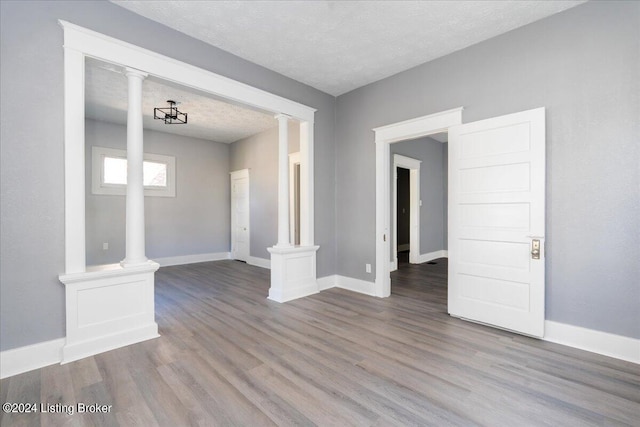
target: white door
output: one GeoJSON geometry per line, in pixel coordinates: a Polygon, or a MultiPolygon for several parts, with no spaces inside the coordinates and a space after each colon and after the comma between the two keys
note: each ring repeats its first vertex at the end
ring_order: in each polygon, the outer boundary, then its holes
{"type": "Polygon", "coordinates": [[[248,168],[243,170],[231,172],[231,255],[233,259],[245,261],[249,260],[250,250],[250,201],[249,172],[248,168]]]}
{"type": "Polygon", "coordinates": [[[448,307],[450,315],[500,327],[528,335],[542,337],[544,333],[545,291],[544,235],[545,229],[545,108],[532,110],[457,126],[449,128],[449,278],[448,307]]]}

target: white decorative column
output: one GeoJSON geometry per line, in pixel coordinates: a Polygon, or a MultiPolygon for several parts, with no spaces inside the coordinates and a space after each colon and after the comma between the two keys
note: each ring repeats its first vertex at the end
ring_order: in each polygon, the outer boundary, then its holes
{"type": "Polygon", "coordinates": [[[275,116],[279,123],[278,165],[278,241],[275,247],[282,248],[291,247],[289,216],[289,182],[288,123],[290,116],[279,114],[275,116]]]}
{"type": "Polygon", "coordinates": [[[127,152],[128,172],[126,203],[126,258],[119,264],[93,266],[81,271],[69,271],[58,278],[65,285],[66,303],[66,341],[62,351],[62,364],[106,351],[158,337],[158,326],[155,321],[154,300],[154,273],[160,267],[157,263],[147,260],[145,255],[143,161],[142,82],[148,74],[127,68],[125,74],[128,80],[129,92],[128,96],[129,102],[127,132],[127,152]]]}
{"type": "MultiPolygon", "coordinates": [[[[291,117],[283,114],[279,114],[275,116],[279,123],[278,170],[278,243],[267,250],[271,253],[271,286],[269,292],[269,299],[279,302],[284,302],[317,293],[319,289],[316,279],[316,252],[319,246],[293,246],[291,243],[289,217],[289,169],[288,136],[288,122],[291,117]]],[[[308,193],[300,197],[308,197],[308,193]]],[[[301,170],[303,167],[304,159],[301,164],[301,170]]],[[[308,233],[305,238],[308,242],[308,233]]]]}
{"type": "Polygon", "coordinates": [[[148,74],[127,67],[125,74],[128,80],[128,105],[127,128],[127,178],[126,201],[126,241],[125,258],[122,262],[123,268],[146,263],[145,246],[144,197],[143,170],[143,125],[142,102],[142,82],[148,74]]]}

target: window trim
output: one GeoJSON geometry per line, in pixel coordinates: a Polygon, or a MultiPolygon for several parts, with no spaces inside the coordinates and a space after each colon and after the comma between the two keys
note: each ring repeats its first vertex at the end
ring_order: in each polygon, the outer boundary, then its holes
{"type": "MultiPolygon", "coordinates": [[[[116,149],[96,146],[92,146],[92,194],[97,195],[118,195],[122,196],[126,195],[126,185],[122,184],[110,184],[104,182],[104,159],[105,157],[126,159],[126,150],[116,149]]],[[[144,153],[142,160],[157,163],[167,164],[167,187],[151,186],[145,186],[144,191],[144,196],[159,197],[176,197],[176,176],[175,157],[164,155],[148,153],[144,153]]]]}

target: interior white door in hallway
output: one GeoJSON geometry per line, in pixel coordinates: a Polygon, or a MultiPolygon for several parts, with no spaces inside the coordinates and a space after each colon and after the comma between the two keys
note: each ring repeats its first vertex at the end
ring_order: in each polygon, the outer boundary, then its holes
{"type": "Polygon", "coordinates": [[[249,169],[242,170],[231,172],[231,257],[237,260],[248,261],[250,254],[250,190],[249,169]]]}
{"type": "Polygon", "coordinates": [[[544,235],[545,229],[545,108],[541,108],[461,125],[449,128],[449,279],[448,308],[451,315],[507,329],[531,336],[542,337],[544,333],[545,289],[544,235]]]}

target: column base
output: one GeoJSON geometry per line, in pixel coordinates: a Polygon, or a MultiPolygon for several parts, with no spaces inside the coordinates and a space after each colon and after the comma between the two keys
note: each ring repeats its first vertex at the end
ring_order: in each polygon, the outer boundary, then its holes
{"type": "Polygon", "coordinates": [[[66,342],[62,350],[62,363],[66,363],[86,357],[153,338],[158,337],[158,327],[155,321],[154,300],[154,273],[160,266],[151,260],[141,264],[124,268],[119,264],[115,264],[95,267],[86,272],[64,275],[59,278],[65,286],[66,302],[66,342]]]}
{"type": "Polygon", "coordinates": [[[267,249],[271,255],[271,284],[268,299],[278,302],[285,302],[317,293],[320,291],[316,280],[316,252],[320,246],[297,246],[281,247],[275,246],[267,249]]]}
{"type": "Polygon", "coordinates": [[[119,265],[124,268],[138,267],[139,266],[147,265],[150,261],[145,257],[144,259],[135,261],[129,261],[125,259],[121,261],[120,261],[119,265]]]}

